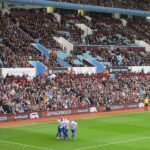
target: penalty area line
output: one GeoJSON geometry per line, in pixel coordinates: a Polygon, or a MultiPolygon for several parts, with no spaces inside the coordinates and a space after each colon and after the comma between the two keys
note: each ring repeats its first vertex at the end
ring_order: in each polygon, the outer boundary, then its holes
{"type": "Polygon", "coordinates": [[[0,143],[3,143],[16,145],[24,147],[24,148],[27,147],[33,148],[41,150],[54,150],[49,148],[36,146],[25,144],[24,144],[16,142],[5,140],[0,140],[0,143]]]}
{"type": "Polygon", "coordinates": [[[85,150],[94,148],[107,146],[112,145],[118,144],[131,142],[136,141],[145,140],[146,139],[150,139],[150,137],[142,137],[144,138],[139,138],[133,139],[125,140],[114,142],[103,144],[93,146],[80,148],[76,149],[77,150],[85,150]]]}

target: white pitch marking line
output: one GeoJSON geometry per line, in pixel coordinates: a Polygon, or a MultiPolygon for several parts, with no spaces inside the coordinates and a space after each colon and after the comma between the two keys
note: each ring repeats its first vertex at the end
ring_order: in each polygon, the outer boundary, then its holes
{"type": "Polygon", "coordinates": [[[144,137],[142,138],[138,138],[134,139],[126,140],[115,142],[108,143],[104,144],[98,145],[87,147],[79,148],[75,150],[85,150],[94,148],[107,146],[112,145],[118,144],[131,142],[136,141],[138,141],[146,139],[150,139],[150,137],[144,137]]]}
{"type": "Polygon", "coordinates": [[[4,143],[18,145],[24,147],[37,148],[35,149],[46,150],[53,150],[45,147],[40,147],[26,144],[23,144],[15,142],[3,140],[0,140],[1,143],[4,143]]]}

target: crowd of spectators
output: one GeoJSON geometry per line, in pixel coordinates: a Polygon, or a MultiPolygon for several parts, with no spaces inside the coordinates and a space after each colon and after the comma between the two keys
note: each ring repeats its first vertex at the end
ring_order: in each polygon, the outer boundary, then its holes
{"type": "MultiPolygon", "coordinates": [[[[0,17],[1,24],[0,25],[0,35],[1,39],[0,52],[0,66],[3,67],[31,67],[31,66],[28,61],[32,61],[39,60],[48,67],[57,67],[61,65],[57,62],[56,57],[51,55],[44,56],[35,48],[30,44],[35,42],[34,41],[28,34],[27,34],[18,27],[19,26],[19,22],[15,22],[17,23],[15,24],[11,21],[13,20],[11,16],[7,14],[1,14],[0,17]]],[[[52,50],[52,52],[54,51],[56,50],[52,50]]]]}
{"type": "Polygon", "coordinates": [[[114,19],[110,17],[93,16],[92,21],[91,27],[93,31],[93,35],[87,36],[85,40],[87,44],[94,44],[96,43],[102,45],[100,44],[107,45],[129,45],[134,43],[133,39],[132,38],[127,36],[125,31],[127,27],[124,27],[120,19],[114,19]]]}
{"type": "Polygon", "coordinates": [[[121,8],[132,9],[136,9],[150,11],[150,1],[148,0],[91,0],[93,1],[89,0],[56,0],[59,2],[63,2],[74,3],[81,4],[96,5],[100,6],[113,7],[121,8]]]}
{"type": "Polygon", "coordinates": [[[12,13],[11,12],[12,20],[12,21],[18,25],[18,27],[19,27],[27,33],[33,38],[37,41],[42,44],[49,49],[58,49],[60,48],[59,44],[55,42],[55,41],[53,38],[56,34],[59,24],[54,16],[51,14],[36,12],[29,12],[25,10],[23,11],[25,12],[16,12],[14,9],[12,13]]]}
{"type": "Polygon", "coordinates": [[[42,12],[29,12],[25,10],[23,11],[25,12],[19,12],[14,9],[12,13],[11,14],[13,18],[13,21],[18,24],[18,26],[22,29],[32,37],[49,49],[61,49],[60,45],[53,39],[53,37],[62,36],[74,44],[77,44],[82,42],[81,37],[83,33],[83,31],[77,27],[76,26],[75,24],[77,23],[86,22],[86,20],[83,16],[79,15],[77,15],[77,12],[73,11],[68,11],[64,10],[62,11],[58,9],[56,10],[61,16],[60,22],[55,18],[53,14],[49,14],[42,12]]]}
{"type": "MultiPolygon", "coordinates": [[[[54,57],[50,55],[44,56],[36,49],[30,44],[34,42],[39,42],[52,51],[61,50],[61,46],[52,38],[62,36],[75,45],[111,45],[130,46],[134,45],[135,39],[142,40],[150,44],[150,27],[149,23],[139,19],[139,20],[128,19],[125,27],[120,19],[114,19],[109,16],[102,16],[99,14],[91,13],[92,21],[90,21],[83,16],[77,13],[77,11],[71,10],[56,9],[56,12],[61,15],[60,22],[55,18],[53,14],[50,14],[43,11],[44,9],[38,10],[13,9],[10,14],[1,15],[0,18],[1,22],[0,27],[0,36],[3,42],[1,48],[1,54],[0,65],[7,67],[29,67],[30,65],[27,61],[35,60],[39,60],[48,67],[59,67],[60,65],[57,61],[57,53],[54,57]],[[84,32],[75,25],[77,23],[83,23],[89,26],[93,31],[93,35],[85,35],[84,32]],[[4,56],[8,53],[7,57],[4,56]]],[[[105,62],[109,62],[113,65],[150,65],[149,54],[144,52],[140,52],[128,51],[128,49],[118,49],[112,50],[100,49],[90,53],[94,58],[101,57],[101,61],[105,62]]],[[[75,59],[78,59],[76,55],[81,55],[89,49],[74,48],[72,55],[65,59],[70,65],[75,66],[83,66],[84,64],[78,61],[77,65],[73,63],[75,59]]]]}
{"type": "MultiPolygon", "coordinates": [[[[148,43],[149,45],[150,43],[150,22],[146,22],[142,20],[137,20],[129,19],[127,20],[128,22],[127,27],[133,31],[134,31],[133,36],[134,34],[134,39],[138,40],[142,40],[148,43]]],[[[131,34],[130,32],[127,34],[131,34]]]]}
{"type": "Polygon", "coordinates": [[[48,55],[44,55],[44,56],[39,58],[39,61],[43,63],[47,68],[56,67],[63,67],[61,65],[57,60],[57,52],[58,51],[54,50],[48,55]]]}
{"type": "Polygon", "coordinates": [[[8,68],[14,67],[12,68],[19,67],[33,67],[22,57],[21,57],[13,52],[10,48],[5,46],[4,44],[0,44],[0,69],[1,67],[8,68]]]}
{"type": "MultiPolygon", "coordinates": [[[[138,20],[127,20],[127,25],[124,27],[119,19],[105,18],[98,16],[93,16],[91,21],[87,21],[84,16],[78,15],[67,10],[57,10],[61,16],[60,22],[51,14],[46,13],[41,10],[36,11],[20,9],[13,9],[10,15],[6,14],[0,14],[0,67],[32,67],[27,61],[37,60],[45,64],[48,68],[55,67],[61,67],[57,60],[57,50],[61,49],[60,45],[54,41],[53,36],[63,36],[69,41],[76,45],[84,44],[87,45],[111,45],[128,45],[133,44],[135,39],[143,40],[150,44],[150,27],[149,23],[138,20]],[[31,45],[36,40],[52,51],[51,54],[43,56],[40,52],[31,45]],[[83,23],[89,26],[93,31],[93,35],[84,36],[83,31],[76,27],[75,23],[83,23]]],[[[102,78],[98,78],[91,76],[78,77],[74,76],[63,75],[63,76],[52,80],[48,77],[37,77],[33,79],[24,78],[14,79],[10,81],[10,77],[0,78],[0,113],[18,113],[31,111],[54,110],[59,110],[71,108],[76,108],[80,107],[85,108],[91,106],[104,106],[107,104],[120,104],[143,101],[144,96],[150,93],[150,76],[145,77],[137,76],[132,76],[128,77],[122,76],[112,79],[102,78]]],[[[74,47],[70,57],[66,57],[66,61],[73,66],[84,66],[84,63],[79,65],[75,65],[74,62],[78,55],[82,55],[88,51],[91,56],[97,59],[101,58],[100,62],[110,62],[114,66],[135,66],[150,65],[150,53],[146,53],[145,51],[134,51],[134,49],[122,48],[99,48],[95,51],[80,47],[74,47]]],[[[121,7],[124,4],[122,0],[118,1],[108,1],[104,3],[104,0],[98,1],[90,1],[97,4],[116,7],[117,6],[121,7]]],[[[127,8],[139,8],[145,10],[149,10],[150,7],[144,5],[144,2],[149,2],[145,0],[146,1],[141,2],[137,0],[138,4],[127,8]]],[[[67,2],[75,2],[80,3],[82,2],[73,0],[67,2]]],[[[134,4],[133,1],[127,3],[134,4]]],[[[125,8],[128,5],[124,5],[125,8]]]]}
{"type": "Polygon", "coordinates": [[[0,16],[0,22],[1,20],[0,29],[1,45],[1,56],[2,66],[5,67],[28,67],[31,65],[27,62],[27,58],[29,60],[35,59],[35,57],[39,55],[38,51],[34,49],[35,48],[30,45],[31,40],[28,36],[22,33],[15,25],[10,22],[8,14],[2,15],[1,13],[0,16]]]}
{"type": "Polygon", "coordinates": [[[61,15],[61,23],[60,21],[61,26],[64,26],[60,29],[58,29],[59,33],[58,36],[62,36],[68,40],[69,41],[76,45],[84,44],[85,45],[133,45],[135,42],[135,40],[143,40],[148,43],[150,43],[149,40],[150,39],[149,28],[150,27],[149,23],[142,20],[127,19],[127,23],[124,25],[122,21],[119,19],[113,19],[112,16],[108,15],[104,15],[97,13],[88,13],[88,14],[92,19],[91,21],[87,19],[83,16],[77,13],[77,11],[59,9],[55,11],[61,15]],[[92,35],[85,35],[84,32],[79,29],[74,25],[77,23],[83,23],[92,29],[93,33],[92,35]],[[147,32],[144,32],[146,28],[147,32]]]}
{"type": "Polygon", "coordinates": [[[109,62],[113,65],[111,66],[148,66],[150,63],[150,58],[148,58],[148,56],[149,54],[145,52],[140,52],[130,51],[125,48],[119,48],[121,49],[117,48],[112,50],[108,49],[101,49],[101,48],[95,52],[93,52],[97,54],[96,56],[98,55],[102,57],[104,62],[109,62]]]}
{"type": "Polygon", "coordinates": [[[72,53],[73,53],[74,58],[76,58],[78,54],[79,55],[84,55],[87,51],[88,49],[90,55],[94,58],[98,59],[101,62],[108,62],[113,66],[149,66],[150,64],[150,53],[146,52],[143,50],[135,51],[137,50],[133,48],[127,49],[129,48],[114,48],[112,49],[108,47],[98,47],[97,50],[89,49],[88,48],[88,47],[83,48],[81,47],[75,47],[72,53]]]}
{"type": "Polygon", "coordinates": [[[69,64],[74,67],[83,67],[87,66],[86,62],[85,64],[83,60],[81,63],[77,58],[77,56],[72,56],[74,55],[70,56],[66,57],[68,58],[63,59],[69,63],[67,64],[69,64]]]}
{"type": "Polygon", "coordinates": [[[46,77],[39,77],[32,79],[34,80],[29,79],[23,80],[17,81],[19,80],[13,80],[10,82],[9,78],[4,78],[6,79],[0,78],[0,95],[1,99],[0,104],[0,109],[1,113],[16,113],[32,111],[47,110],[59,110],[71,108],[76,108],[80,107],[85,108],[91,106],[99,106],[99,105],[103,106],[106,104],[122,104],[143,101],[144,96],[150,93],[150,76],[143,77],[139,76],[133,76],[127,77],[121,76],[117,78],[111,79],[101,78],[97,78],[90,76],[79,77],[71,76],[73,77],[67,76],[62,76],[64,77],[54,79],[49,81],[46,77]]]}
{"type": "Polygon", "coordinates": [[[4,14],[6,15],[1,15],[1,36],[4,44],[8,46],[13,52],[18,54],[18,55],[23,57],[24,55],[28,55],[30,58],[30,56],[34,58],[35,57],[39,55],[38,51],[32,46],[31,45],[32,41],[33,42],[29,36],[28,36],[21,31],[17,26],[10,21],[10,18],[8,14],[4,14]]]}
{"type": "Polygon", "coordinates": [[[58,9],[54,10],[61,15],[61,21],[60,23],[62,27],[62,28],[58,30],[61,31],[66,31],[70,33],[68,34],[61,34],[61,36],[62,36],[75,45],[83,44],[84,31],[80,29],[77,25],[78,24],[84,24],[90,26],[91,22],[82,15],[76,11],[74,10],[70,10],[58,9]]]}

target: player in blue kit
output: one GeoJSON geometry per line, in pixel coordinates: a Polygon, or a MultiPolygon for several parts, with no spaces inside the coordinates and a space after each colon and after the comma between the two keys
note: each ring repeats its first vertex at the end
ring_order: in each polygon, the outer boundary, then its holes
{"type": "Polygon", "coordinates": [[[64,119],[61,118],[60,122],[59,123],[59,129],[58,138],[56,139],[62,139],[63,137],[64,125],[64,119]]]}
{"type": "Polygon", "coordinates": [[[67,141],[69,138],[68,132],[70,123],[68,119],[66,118],[64,121],[64,137],[67,141]]]}
{"type": "Polygon", "coordinates": [[[60,117],[57,121],[58,125],[58,129],[57,133],[56,138],[59,139],[60,127],[60,123],[61,119],[60,117]]]}

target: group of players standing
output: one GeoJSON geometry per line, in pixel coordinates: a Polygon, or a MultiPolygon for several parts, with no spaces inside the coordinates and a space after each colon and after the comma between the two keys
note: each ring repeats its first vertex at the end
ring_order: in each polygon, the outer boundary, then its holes
{"type": "Polygon", "coordinates": [[[75,139],[77,124],[78,124],[75,120],[69,121],[69,119],[67,118],[63,119],[65,118],[59,118],[58,121],[58,131],[56,137],[58,139],[63,139],[67,140],[71,139],[74,140],[75,139]],[[72,132],[71,138],[70,138],[68,133],[70,128],[71,130],[71,134],[72,132]]]}

